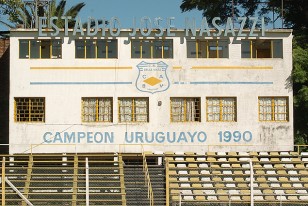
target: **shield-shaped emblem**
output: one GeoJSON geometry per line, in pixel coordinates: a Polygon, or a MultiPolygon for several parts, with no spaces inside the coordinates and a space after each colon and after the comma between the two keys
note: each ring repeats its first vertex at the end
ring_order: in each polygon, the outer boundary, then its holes
{"type": "Polygon", "coordinates": [[[166,71],[168,67],[168,65],[161,61],[157,63],[147,63],[143,61],[137,65],[137,67],[139,71],[138,76],[136,82],[136,88],[141,91],[144,92],[148,92],[153,94],[153,93],[166,91],[169,88],[170,84],[169,80],[167,76],[167,72],[166,71]]]}

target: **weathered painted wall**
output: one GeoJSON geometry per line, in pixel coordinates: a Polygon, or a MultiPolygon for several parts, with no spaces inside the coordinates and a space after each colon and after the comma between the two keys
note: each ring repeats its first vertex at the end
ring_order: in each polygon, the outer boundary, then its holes
{"type": "Polygon", "coordinates": [[[174,51],[174,59],[131,59],[131,46],[123,31],[118,39],[118,59],[75,59],[75,43],[73,39],[67,37],[63,38],[62,59],[19,59],[19,39],[31,39],[38,36],[36,31],[13,31],[11,37],[10,96],[10,153],[33,152],[51,153],[56,152],[140,152],[140,143],[144,144],[144,149],[154,151],[191,151],[195,152],[214,151],[254,151],[293,150],[293,107],[292,88],[288,86],[288,79],[291,73],[292,65],[292,33],[288,30],[267,32],[265,39],[283,39],[283,59],[242,59],[240,38],[234,39],[230,36],[229,53],[229,58],[223,59],[186,59],[186,43],[183,32],[179,31],[173,39],[174,51]],[[138,74],[137,65],[143,61],[150,63],[156,63],[162,61],[168,65],[167,74],[171,85],[166,91],[153,94],[139,91],[135,84],[138,74]],[[113,123],[85,123],[81,121],[81,97],[113,97],[114,106],[113,111],[113,123]],[[28,123],[14,122],[14,97],[46,97],[46,123],[28,123]],[[258,122],[258,96],[289,96],[289,122],[258,122]],[[149,97],[149,123],[118,123],[118,97],[149,97]],[[170,97],[201,97],[201,122],[174,123],[170,122],[170,97]],[[237,97],[237,122],[206,122],[206,98],[211,96],[226,97],[237,97]],[[220,140],[219,133],[226,131],[234,132],[239,131],[247,140],[225,142],[220,140]],[[106,82],[119,82],[124,84],[106,84],[106,82]],[[72,138],[64,141],[64,136],[72,138]],[[55,138],[57,132],[61,133],[55,138]],[[160,100],[161,106],[157,105],[160,100]]]}

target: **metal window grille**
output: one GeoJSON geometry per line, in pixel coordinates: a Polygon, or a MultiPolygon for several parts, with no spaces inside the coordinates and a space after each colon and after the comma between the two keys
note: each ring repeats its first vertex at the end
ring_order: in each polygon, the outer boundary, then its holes
{"type": "Polygon", "coordinates": [[[171,98],[171,122],[199,122],[201,121],[200,116],[201,118],[200,111],[201,113],[200,106],[200,98],[171,98]]]}
{"type": "Polygon", "coordinates": [[[147,98],[119,98],[119,122],[149,122],[149,99],[147,98]]]}
{"type": "Polygon", "coordinates": [[[289,113],[288,108],[288,97],[259,97],[259,121],[288,121],[288,117],[289,113]]]}
{"type": "Polygon", "coordinates": [[[206,106],[207,115],[206,113],[207,121],[212,122],[235,122],[237,117],[236,112],[236,98],[234,97],[210,97],[206,99],[207,108],[206,106]]]}
{"type": "Polygon", "coordinates": [[[14,116],[15,122],[45,122],[45,98],[41,97],[39,98],[14,98],[15,109],[14,116]]]}
{"type": "Polygon", "coordinates": [[[82,121],[85,122],[112,122],[113,111],[112,98],[82,98],[82,121]]]}

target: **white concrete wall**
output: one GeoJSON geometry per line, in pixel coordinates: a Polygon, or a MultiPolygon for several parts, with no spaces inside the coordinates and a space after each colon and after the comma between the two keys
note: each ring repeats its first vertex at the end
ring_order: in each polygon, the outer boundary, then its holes
{"type": "Polygon", "coordinates": [[[131,44],[123,44],[127,38],[124,32],[118,39],[118,59],[75,59],[75,46],[73,38],[65,37],[62,49],[62,59],[19,59],[19,39],[31,39],[37,36],[37,32],[25,31],[13,31],[11,35],[10,94],[10,153],[33,152],[43,153],[64,152],[140,152],[140,139],[133,144],[125,142],[125,131],[130,138],[132,132],[138,132],[164,136],[175,134],[179,142],[173,143],[155,141],[151,143],[144,142],[144,150],[161,151],[191,151],[195,152],[214,151],[258,151],[293,150],[293,107],[292,88],[286,88],[292,67],[292,36],[290,31],[278,32],[267,32],[264,38],[273,39],[283,39],[283,59],[241,59],[241,48],[240,41],[231,41],[229,48],[229,59],[186,59],[186,42],[178,36],[183,36],[182,32],[177,32],[177,37],[173,37],[174,53],[174,59],[131,59],[131,44]],[[152,94],[138,91],[135,84],[138,73],[137,65],[143,61],[150,63],[164,62],[168,65],[167,74],[170,81],[170,87],[166,91],[152,94]],[[113,115],[114,123],[82,123],[81,118],[81,97],[113,97],[114,102],[113,115]],[[46,123],[32,123],[14,122],[14,97],[46,97],[46,123]],[[289,122],[258,122],[258,96],[289,96],[289,122]],[[149,97],[149,123],[118,123],[118,97],[149,97]],[[201,97],[201,122],[174,123],[170,122],[170,97],[201,97]],[[231,96],[237,98],[237,122],[206,122],[206,98],[211,96],[226,97],[231,96]],[[63,137],[65,132],[70,135],[74,133],[77,140],[78,132],[89,132],[89,143],[83,137],[80,143],[72,144],[67,144],[57,141],[50,143],[43,142],[45,132],[50,132],[47,136],[52,139],[58,131],[63,137]],[[238,142],[220,142],[218,132],[238,131],[242,134],[250,130],[253,139],[249,142],[242,140],[238,142]],[[32,82],[111,82],[133,82],[129,85],[105,85],[101,84],[87,85],[74,85],[52,84],[33,85],[32,82]],[[91,143],[91,135],[97,132],[114,134],[114,143],[91,143]],[[84,69],[30,69],[33,67],[84,67],[84,69]],[[191,69],[200,66],[220,66],[224,68],[208,69],[191,69]],[[217,84],[201,84],[197,85],[189,84],[191,82],[221,82],[217,84]],[[87,67],[115,67],[112,69],[87,69],[87,67]],[[202,140],[205,132],[207,137],[205,142],[197,140],[198,133],[202,140]],[[237,69],[236,67],[255,66],[254,69],[237,69]],[[271,69],[255,69],[261,66],[273,68],[271,69]],[[259,84],[255,82],[272,82],[272,84],[259,84]],[[127,66],[133,69],[116,69],[127,66]],[[234,84],[227,84],[222,82],[239,82],[234,84]],[[157,106],[159,101],[163,102],[161,106],[157,106]],[[189,135],[196,134],[192,139],[189,135]],[[252,82],[247,85],[242,82],[252,82]],[[180,66],[182,69],[173,69],[180,66]]]}

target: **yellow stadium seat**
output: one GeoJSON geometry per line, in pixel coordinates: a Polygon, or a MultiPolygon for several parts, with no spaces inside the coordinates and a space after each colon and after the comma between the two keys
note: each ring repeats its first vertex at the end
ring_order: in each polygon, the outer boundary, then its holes
{"type": "Polygon", "coordinates": [[[293,201],[297,201],[298,200],[298,196],[292,195],[288,195],[287,198],[288,200],[293,201]]]}
{"type": "Polygon", "coordinates": [[[192,182],[199,182],[201,180],[197,177],[191,177],[190,180],[192,182]]]}
{"type": "Polygon", "coordinates": [[[206,152],[206,155],[209,156],[216,156],[216,153],[214,152],[206,152]]]}

